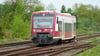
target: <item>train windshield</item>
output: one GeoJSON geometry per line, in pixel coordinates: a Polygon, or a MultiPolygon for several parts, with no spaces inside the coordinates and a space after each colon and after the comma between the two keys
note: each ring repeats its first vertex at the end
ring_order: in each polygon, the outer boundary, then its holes
{"type": "Polygon", "coordinates": [[[33,17],[33,28],[53,28],[54,16],[54,14],[34,14],[33,17]]]}

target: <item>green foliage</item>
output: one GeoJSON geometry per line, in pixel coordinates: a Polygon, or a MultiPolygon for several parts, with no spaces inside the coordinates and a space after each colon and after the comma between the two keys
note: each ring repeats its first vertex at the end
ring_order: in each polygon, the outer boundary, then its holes
{"type": "Polygon", "coordinates": [[[15,9],[14,18],[18,17],[19,15],[20,19],[22,19],[24,18],[25,10],[23,4],[18,0],[16,0],[16,5],[17,5],[15,9]]]}
{"type": "Polygon", "coordinates": [[[90,19],[86,18],[78,18],[78,28],[85,28],[83,27],[87,28],[91,27],[92,23],[92,21],[90,19]]]}
{"type": "Polygon", "coordinates": [[[44,6],[40,5],[37,5],[33,10],[33,12],[42,11],[44,11],[44,6]]]}
{"type": "Polygon", "coordinates": [[[70,8],[68,8],[67,11],[67,13],[72,13],[72,9],[70,8]]]}
{"type": "MultiPolygon", "coordinates": [[[[40,5],[37,4],[41,3],[37,0],[34,0],[34,1],[33,5],[30,6],[30,10],[29,7],[25,6],[26,4],[22,3],[25,1],[23,0],[24,1],[16,0],[15,1],[14,3],[12,0],[12,4],[7,3],[3,4],[0,4],[0,44],[3,43],[5,43],[17,41],[27,40],[30,39],[30,33],[31,27],[30,29],[31,25],[30,27],[31,22],[30,24],[31,20],[31,14],[34,12],[44,10],[44,6],[40,5]],[[30,12],[26,11],[29,9],[30,12]],[[38,3],[35,3],[36,2],[38,3]]],[[[28,6],[29,2],[27,2],[27,4],[28,6]]]]}
{"type": "Polygon", "coordinates": [[[16,37],[20,37],[18,38],[23,37],[28,37],[26,38],[30,37],[28,36],[30,31],[29,28],[29,26],[30,28],[29,23],[23,21],[20,17],[16,17],[13,21],[13,23],[11,27],[11,30],[15,38],[16,37]]]}
{"type": "Polygon", "coordinates": [[[0,18],[4,17],[9,10],[10,9],[9,5],[6,4],[2,5],[1,3],[0,8],[0,18]]]}
{"type": "Polygon", "coordinates": [[[4,34],[1,26],[0,29],[0,37],[1,39],[4,34]]]}
{"type": "Polygon", "coordinates": [[[75,15],[78,15],[76,16],[80,18],[81,17],[85,17],[91,19],[93,19],[92,6],[90,5],[86,5],[80,4],[78,8],[77,6],[74,11],[75,15]]]}
{"type": "Polygon", "coordinates": [[[29,31],[30,33],[29,28],[29,23],[25,22],[24,21],[24,16],[25,12],[24,7],[21,2],[17,1],[16,2],[17,6],[16,6],[14,15],[14,19],[11,26],[11,29],[10,29],[14,36],[15,37],[20,37],[18,38],[25,37],[26,37],[26,40],[29,36],[29,31]]]}
{"type": "MultiPolygon", "coordinates": [[[[77,29],[79,34],[80,30],[82,32],[83,30],[84,34],[86,30],[87,31],[90,33],[93,32],[98,32],[100,27],[99,28],[100,22],[99,24],[100,18],[99,20],[100,16],[99,13],[100,15],[100,9],[97,7],[95,7],[91,5],[77,4],[73,7],[75,7],[73,11],[73,14],[77,17],[78,27],[77,29]]],[[[86,33],[87,33],[88,32],[86,32],[86,33]]]]}
{"type": "Polygon", "coordinates": [[[10,14],[6,14],[5,17],[1,18],[0,21],[0,34],[1,32],[0,36],[1,38],[5,38],[3,37],[7,34],[4,34],[8,31],[5,30],[10,27],[8,26],[9,24],[8,23],[9,19],[8,21],[9,15],[10,14]]]}

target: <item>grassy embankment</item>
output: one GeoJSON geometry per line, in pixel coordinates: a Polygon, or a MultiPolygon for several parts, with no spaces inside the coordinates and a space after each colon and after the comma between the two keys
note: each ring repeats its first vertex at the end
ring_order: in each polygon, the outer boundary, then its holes
{"type": "Polygon", "coordinates": [[[0,44],[4,44],[16,42],[25,41],[25,39],[23,38],[14,38],[10,39],[0,39],[0,44]]]}
{"type": "MultiPolygon", "coordinates": [[[[100,44],[96,46],[83,52],[79,54],[75,55],[76,56],[100,56],[100,44]]],[[[96,41],[98,42],[93,42],[96,43],[100,43],[100,41],[96,41]]],[[[94,40],[96,40],[94,39],[96,38],[92,39],[89,41],[94,40]]],[[[99,38],[100,38],[100,37],[99,36],[99,38]]]]}

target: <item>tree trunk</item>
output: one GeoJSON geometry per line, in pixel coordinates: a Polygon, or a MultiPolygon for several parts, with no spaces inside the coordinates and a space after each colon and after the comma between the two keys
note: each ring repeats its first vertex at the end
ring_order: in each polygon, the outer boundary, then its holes
{"type": "Polygon", "coordinates": [[[99,27],[99,33],[100,31],[100,25],[99,27]]]}

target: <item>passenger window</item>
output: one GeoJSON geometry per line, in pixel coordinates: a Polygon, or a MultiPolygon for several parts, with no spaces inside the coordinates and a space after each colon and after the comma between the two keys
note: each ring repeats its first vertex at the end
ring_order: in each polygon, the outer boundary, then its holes
{"type": "Polygon", "coordinates": [[[58,21],[58,31],[62,31],[62,21],[58,21]]]}

